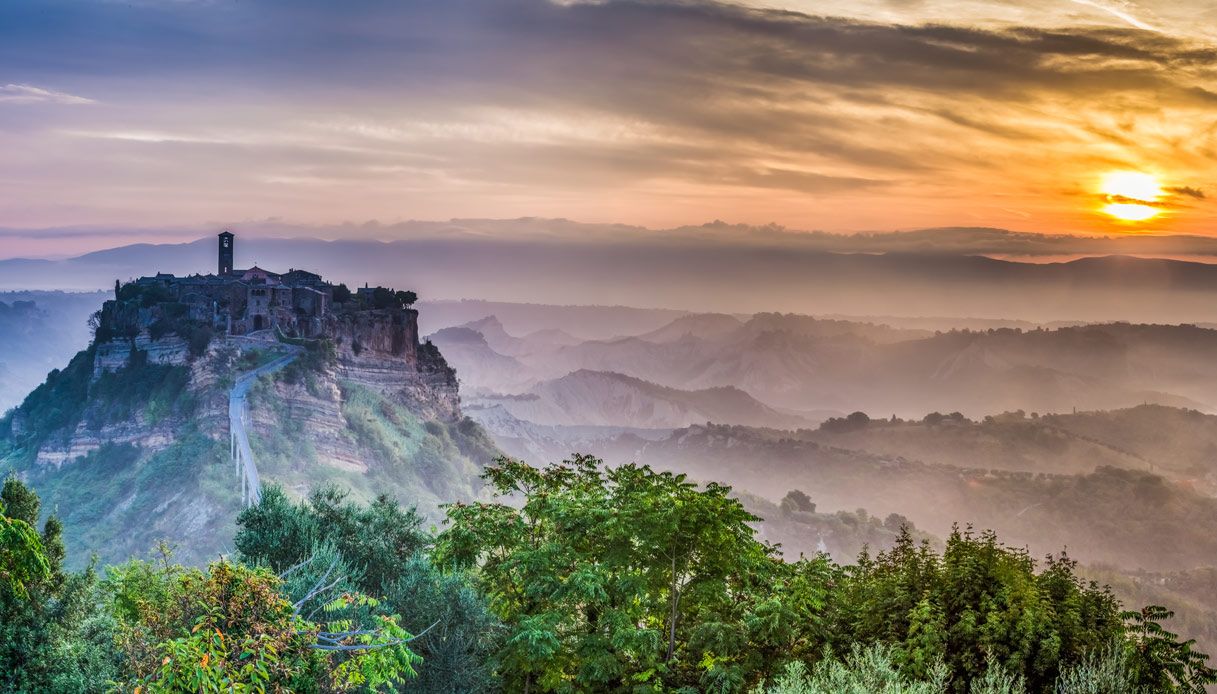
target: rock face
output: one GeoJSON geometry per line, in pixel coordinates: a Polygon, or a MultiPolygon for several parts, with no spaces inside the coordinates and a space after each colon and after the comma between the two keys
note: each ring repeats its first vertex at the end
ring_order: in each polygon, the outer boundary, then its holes
{"type": "Polygon", "coordinates": [[[133,340],[121,339],[114,339],[96,344],[94,363],[94,380],[106,372],[118,370],[130,363],[133,351],[144,352],[149,364],[174,365],[185,365],[189,359],[189,350],[186,341],[174,334],[165,336],[155,340],[147,332],[137,335],[133,340]]]}
{"type": "MultiPolygon", "coordinates": [[[[311,389],[277,383],[274,396],[303,427],[322,461],[350,470],[366,471],[368,467],[344,435],[350,425],[343,416],[340,381],[363,386],[405,406],[422,419],[455,422],[462,418],[456,373],[432,343],[418,343],[417,311],[410,309],[364,310],[331,316],[324,333],[334,346],[335,360],[310,381],[311,389]]],[[[153,339],[146,328],[132,339],[114,338],[94,346],[93,380],[128,366],[137,352],[147,365],[191,366],[189,391],[203,400],[191,419],[218,440],[226,433],[224,410],[227,401],[214,388],[240,371],[239,355],[252,350],[274,350],[280,344],[268,335],[261,338],[238,337],[214,340],[206,356],[192,362],[186,341],[174,333],[153,339]]],[[[128,421],[95,430],[82,420],[71,433],[38,449],[37,463],[59,466],[80,458],[108,443],[131,444],[149,451],[161,450],[175,442],[174,430],[183,423],[170,421],[152,422],[141,412],[128,421]]],[[[253,413],[263,432],[278,426],[270,411],[253,413]]],[[[139,319],[145,325],[153,320],[151,312],[139,319]]]]}
{"type": "Polygon", "coordinates": [[[324,485],[338,485],[365,502],[383,493],[438,522],[441,504],[475,498],[482,469],[499,452],[480,427],[462,416],[456,373],[432,343],[418,343],[417,311],[402,308],[337,311],[328,316],[319,339],[292,339],[267,330],[244,336],[214,336],[201,343],[190,319],[166,320],[164,313],[121,306],[109,309],[130,312],[113,318],[125,331],[110,331],[32,394],[22,406],[0,420],[0,467],[12,468],[43,494],[49,508],[58,506],[72,554],[85,557],[96,551],[108,562],[142,554],[161,537],[176,542],[191,536],[191,554],[180,559],[200,563],[229,548],[241,502],[239,478],[229,454],[228,399],[236,377],[282,355],[285,341],[297,346],[298,358],[286,368],[260,379],[249,393],[249,431],[254,460],[265,483],[281,485],[293,495],[304,496],[324,485]]]}
{"type": "Polygon", "coordinates": [[[457,376],[437,348],[429,342],[420,344],[418,338],[417,311],[410,309],[396,310],[371,310],[334,316],[328,329],[336,347],[338,376],[391,397],[399,396],[425,418],[455,421],[461,418],[457,376]]]}

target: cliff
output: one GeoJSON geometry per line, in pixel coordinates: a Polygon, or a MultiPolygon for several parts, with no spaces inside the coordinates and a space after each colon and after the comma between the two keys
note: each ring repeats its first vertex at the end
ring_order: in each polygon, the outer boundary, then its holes
{"type": "Polygon", "coordinates": [[[302,497],[322,485],[336,484],[364,501],[384,493],[438,520],[438,504],[475,497],[482,468],[497,452],[487,435],[461,413],[456,375],[435,346],[418,342],[417,311],[404,308],[336,311],[326,318],[320,339],[289,339],[270,329],[246,336],[215,335],[174,308],[136,298],[108,301],[96,321],[97,339],[0,421],[0,472],[11,470],[33,485],[63,521],[71,556],[87,557],[93,551],[108,561],[145,553],[159,538],[181,543],[184,560],[201,562],[230,549],[233,522],[241,506],[239,479],[229,453],[228,393],[237,376],[294,349],[301,355],[286,368],[259,381],[250,394],[250,443],[262,479],[302,497]]]}

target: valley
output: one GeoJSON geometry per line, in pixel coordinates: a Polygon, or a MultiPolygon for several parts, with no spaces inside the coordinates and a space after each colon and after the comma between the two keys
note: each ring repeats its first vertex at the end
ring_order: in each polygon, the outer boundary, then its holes
{"type": "MultiPolygon", "coordinates": [[[[959,526],[989,529],[1035,556],[1065,553],[1127,600],[1170,602],[1204,646],[1217,645],[1217,603],[1191,587],[1211,569],[1217,546],[1206,529],[1217,524],[1217,417],[1206,413],[1206,384],[1217,378],[1203,351],[1215,332],[1195,326],[1086,325],[977,327],[975,320],[893,321],[772,314],[739,315],[470,302],[436,303],[425,324],[438,328],[410,342],[419,311],[353,313],[305,340],[262,332],[213,338],[199,348],[172,331],[154,338],[148,330],[168,308],[145,315],[133,350],[123,338],[98,339],[0,421],[2,463],[29,482],[63,521],[66,545],[78,558],[95,551],[106,562],[136,556],[161,539],[181,546],[178,557],[193,562],[226,550],[238,510],[257,498],[255,477],[299,499],[336,484],[359,502],[391,497],[438,523],[443,505],[482,496],[481,471],[501,452],[540,466],[580,453],[727,484],[754,515],[759,539],[774,543],[788,560],[825,554],[843,562],[894,546],[903,528],[936,548],[959,526]],[[225,436],[229,393],[239,373],[267,373],[246,383],[248,449],[234,468],[225,436]],[[404,338],[393,337],[394,314],[406,317],[404,338]],[[512,318],[466,318],[492,308],[512,318]]],[[[144,300],[129,293],[99,314],[103,320],[126,320],[122,302],[144,300]]],[[[107,336],[125,330],[103,322],[107,336]]]]}

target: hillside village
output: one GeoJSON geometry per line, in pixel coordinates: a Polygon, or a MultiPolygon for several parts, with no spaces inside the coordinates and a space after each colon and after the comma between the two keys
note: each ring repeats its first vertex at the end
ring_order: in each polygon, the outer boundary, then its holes
{"type": "Polygon", "coordinates": [[[263,341],[332,339],[357,355],[365,348],[404,360],[410,368],[418,364],[421,352],[429,348],[418,343],[417,314],[411,307],[417,296],[412,292],[365,286],[352,293],[345,285],[328,282],[316,273],[293,268],[282,274],[254,266],[247,269],[234,268],[236,236],[228,230],[219,234],[216,273],[178,276],[161,272],[126,283],[115,282],[114,298],[105,302],[93,321],[96,342],[95,377],[128,364],[134,349],[146,353],[149,363],[180,364],[203,353],[215,336],[248,338],[263,341]]]}

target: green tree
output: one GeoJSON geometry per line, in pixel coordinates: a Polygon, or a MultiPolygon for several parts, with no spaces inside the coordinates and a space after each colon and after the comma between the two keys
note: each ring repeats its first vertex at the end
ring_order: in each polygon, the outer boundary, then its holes
{"type": "MultiPolygon", "coordinates": [[[[292,503],[279,487],[267,487],[259,504],[241,513],[235,543],[245,561],[264,565],[285,576],[284,592],[294,601],[305,600],[317,583],[332,584],[328,595],[354,590],[382,598],[374,609],[347,610],[346,618],[362,623],[396,612],[404,615],[405,624],[421,636],[411,645],[423,658],[419,677],[400,686],[403,691],[447,692],[492,691],[497,687],[491,658],[503,633],[481,597],[461,572],[444,573],[435,568],[423,554],[432,539],[421,529],[422,520],[412,509],[406,510],[384,496],[365,506],[348,501],[344,493],[334,488],[319,489],[304,503],[292,503]]],[[[310,611],[320,602],[314,595],[310,611]]]]}
{"type": "Polygon", "coordinates": [[[40,534],[34,531],[40,512],[39,496],[14,477],[7,479],[0,494],[0,692],[77,692],[104,691],[106,682],[116,675],[118,663],[113,653],[113,622],[101,608],[101,597],[93,568],[78,574],[63,571],[64,551],[60,521],[49,517],[40,534]]]}
{"type": "Polygon", "coordinates": [[[442,572],[426,557],[419,555],[402,565],[399,578],[385,592],[385,603],[410,609],[405,625],[413,631],[429,630],[415,642],[417,650],[424,660],[419,669],[419,677],[400,686],[401,691],[431,694],[462,694],[468,692],[494,692],[500,688],[492,657],[501,645],[503,630],[501,623],[491,614],[484,598],[470,583],[466,575],[460,572],[442,572]]]}
{"type": "Polygon", "coordinates": [[[834,598],[834,644],[843,649],[856,642],[891,644],[902,671],[908,676],[923,677],[939,658],[949,667],[953,691],[962,692],[991,675],[993,667],[1001,667],[1012,678],[1024,678],[1029,691],[1049,691],[1063,668],[1104,647],[1124,632],[1118,604],[1108,590],[1083,582],[1074,572],[1075,564],[1065,557],[1049,559],[1040,573],[1025,551],[1002,546],[991,532],[953,531],[940,557],[925,542],[917,546],[905,528],[892,549],[872,558],[863,553],[856,566],[845,569],[846,579],[834,598]]]}
{"type": "Polygon", "coordinates": [[[442,566],[478,568],[478,583],[509,630],[500,656],[505,685],[511,690],[656,691],[685,687],[734,692],[758,681],[761,661],[800,640],[804,630],[813,628],[823,603],[821,575],[811,564],[782,565],[774,549],[754,539],[751,524],[757,520],[729,495],[730,488],[712,483],[701,489],[682,476],[631,465],[608,469],[595,457],[579,456],[541,470],[503,457],[483,475],[500,497],[520,497],[521,507],[502,503],[454,504],[448,508],[448,528],[438,537],[436,555],[442,566]],[[801,597],[782,595],[780,589],[802,589],[801,597]]]}
{"type": "Polygon", "coordinates": [[[1138,685],[1155,692],[1182,692],[1199,694],[1206,691],[1206,685],[1217,683],[1217,671],[1207,665],[1207,655],[1194,650],[1195,640],[1181,640],[1178,635],[1162,627],[1161,622],[1174,616],[1173,612],[1163,607],[1150,605],[1139,611],[1130,611],[1122,614],[1127,621],[1127,636],[1132,652],[1131,665],[1134,675],[1134,680],[1138,685]]]}
{"type": "Polygon", "coordinates": [[[264,491],[261,503],[243,511],[238,518],[238,531],[233,542],[243,557],[254,563],[264,563],[276,572],[282,572],[310,557],[318,544],[331,543],[348,564],[361,568],[357,588],[369,594],[382,596],[398,578],[403,565],[426,547],[430,539],[422,529],[422,519],[414,509],[405,509],[383,494],[366,506],[349,501],[347,492],[333,486],[318,488],[303,505],[291,502],[280,488],[271,486],[264,491]]]}
{"type": "Polygon", "coordinates": [[[111,569],[107,580],[119,626],[117,642],[125,658],[125,685],[166,692],[275,691],[317,692],[375,688],[396,684],[415,674],[413,666],[420,659],[407,647],[412,638],[398,624],[397,617],[383,616],[374,627],[361,626],[347,619],[327,619],[328,615],[354,607],[376,604],[374,600],[359,594],[342,594],[325,604],[318,622],[301,616],[302,602],[292,603],[280,592],[282,580],[269,571],[220,560],[206,571],[174,565],[165,558],[160,564],[136,561],[111,569]]]}
{"type": "Polygon", "coordinates": [[[46,581],[51,576],[51,567],[45,553],[41,539],[30,523],[21,518],[9,516],[3,503],[0,501],[0,586],[18,598],[28,598],[28,585],[46,581]]]}
{"type": "Polygon", "coordinates": [[[826,658],[810,671],[802,662],[791,662],[771,685],[762,687],[759,694],[940,694],[946,690],[947,669],[938,663],[927,680],[911,679],[902,674],[894,661],[890,647],[879,645],[865,647],[854,645],[844,660],[826,658]]]}

